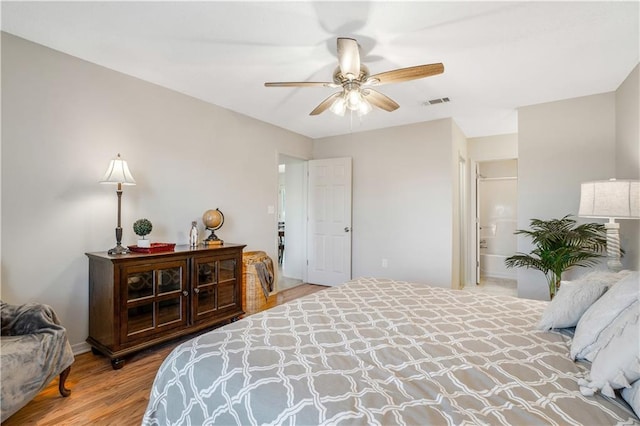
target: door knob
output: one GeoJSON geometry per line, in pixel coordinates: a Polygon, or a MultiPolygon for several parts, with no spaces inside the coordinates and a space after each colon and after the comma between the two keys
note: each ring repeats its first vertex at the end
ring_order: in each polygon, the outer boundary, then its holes
{"type": "Polygon", "coordinates": [[[195,288],[194,291],[194,293],[198,294],[200,291],[200,289],[199,288],[195,288]]]}
{"type": "Polygon", "coordinates": [[[344,232],[348,232],[346,233],[350,232],[350,228],[349,227],[345,227],[344,230],[344,232]]]}

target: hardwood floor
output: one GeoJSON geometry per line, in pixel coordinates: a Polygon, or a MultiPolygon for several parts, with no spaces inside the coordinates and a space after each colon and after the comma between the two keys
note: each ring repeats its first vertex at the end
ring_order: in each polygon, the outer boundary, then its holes
{"type": "MultiPolygon", "coordinates": [[[[150,391],[156,372],[162,362],[176,345],[192,337],[194,335],[146,350],[127,358],[125,366],[119,370],[113,370],[107,357],[94,355],[90,352],[78,355],[72,367],[65,386],[73,391],[68,398],[61,397],[58,391],[58,379],[52,382],[28,404],[4,422],[2,426],[21,425],[139,425],[147,405],[150,391]]],[[[281,304],[326,288],[328,287],[311,284],[303,284],[278,293],[277,303],[281,304]]]]}

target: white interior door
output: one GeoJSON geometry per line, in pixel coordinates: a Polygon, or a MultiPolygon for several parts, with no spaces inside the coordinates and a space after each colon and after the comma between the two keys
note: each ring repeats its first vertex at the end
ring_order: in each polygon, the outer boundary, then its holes
{"type": "Polygon", "coordinates": [[[352,167],[351,158],[336,158],[334,159],[312,160],[308,162],[309,179],[308,218],[308,252],[307,279],[309,283],[327,285],[335,285],[340,284],[351,279],[351,225],[352,167]]]}

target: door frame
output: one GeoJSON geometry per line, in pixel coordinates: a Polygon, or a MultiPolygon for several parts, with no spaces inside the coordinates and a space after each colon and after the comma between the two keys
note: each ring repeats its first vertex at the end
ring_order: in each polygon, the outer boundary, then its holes
{"type": "Polygon", "coordinates": [[[471,262],[474,268],[475,284],[480,285],[480,260],[479,258],[480,250],[480,184],[479,161],[473,161],[474,177],[474,181],[472,199],[472,204],[474,207],[473,216],[472,220],[474,225],[474,229],[471,233],[473,238],[471,262]]]}
{"type": "Polygon", "coordinates": [[[469,256],[468,219],[469,215],[468,208],[468,172],[467,163],[468,159],[459,154],[458,157],[458,215],[457,219],[459,228],[458,235],[458,246],[459,266],[458,264],[459,275],[458,284],[456,289],[463,289],[467,284],[469,280],[469,256]]]}
{"type": "MultiPolygon", "coordinates": [[[[277,255],[278,249],[278,212],[280,208],[279,201],[279,174],[278,167],[280,163],[280,157],[283,156],[302,161],[304,167],[302,187],[303,194],[301,195],[303,200],[302,205],[303,212],[302,213],[303,219],[301,235],[299,242],[304,251],[302,254],[300,268],[302,274],[301,278],[303,283],[308,282],[307,277],[307,221],[308,215],[307,211],[308,205],[308,163],[309,159],[285,152],[281,151],[276,151],[276,173],[278,173],[275,188],[276,200],[277,200],[275,213],[273,219],[273,239],[274,243],[273,250],[277,255]]],[[[287,238],[285,233],[285,244],[287,238]]],[[[277,256],[276,263],[277,265],[277,256]]]]}

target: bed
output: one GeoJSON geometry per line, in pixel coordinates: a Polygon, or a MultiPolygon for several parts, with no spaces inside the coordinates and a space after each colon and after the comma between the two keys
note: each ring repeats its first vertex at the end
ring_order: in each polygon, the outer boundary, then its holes
{"type": "Polygon", "coordinates": [[[176,347],[163,363],[157,373],[143,421],[143,425],[266,424],[316,425],[325,424],[447,424],[451,425],[482,424],[522,425],[527,424],[578,424],[585,425],[640,424],[633,412],[622,400],[601,395],[583,396],[577,383],[588,371],[588,364],[571,360],[569,356],[571,333],[538,331],[535,326],[548,302],[536,301],[445,289],[422,284],[369,278],[361,278],[284,304],[199,336],[176,347]]]}

